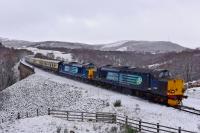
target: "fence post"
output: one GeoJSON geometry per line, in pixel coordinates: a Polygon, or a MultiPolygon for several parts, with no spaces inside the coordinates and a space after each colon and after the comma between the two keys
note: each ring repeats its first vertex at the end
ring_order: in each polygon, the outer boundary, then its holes
{"type": "Polygon", "coordinates": [[[67,121],[69,118],[68,119],[69,116],[69,112],[67,110],[67,121]]]}
{"type": "Polygon", "coordinates": [[[2,124],[4,122],[2,118],[2,124]]]}
{"type": "Polygon", "coordinates": [[[139,122],[139,132],[141,132],[142,121],[140,119],[139,122]]]}
{"type": "Polygon", "coordinates": [[[48,115],[50,115],[50,108],[48,108],[48,115]]]}
{"type": "Polygon", "coordinates": [[[159,133],[159,123],[157,123],[157,133],[159,133]]]}
{"type": "Polygon", "coordinates": [[[178,128],[178,133],[181,133],[181,127],[178,128]]]}
{"type": "Polygon", "coordinates": [[[83,111],[81,114],[82,118],[82,123],[83,121],[83,111]]]}
{"type": "Polygon", "coordinates": [[[20,119],[20,113],[17,114],[17,119],[20,119]]]}
{"type": "Polygon", "coordinates": [[[26,116],[28,119],[28,112],[26,112],[26,116]]]}
{"type": "Polygon", "coordinates": [[[116,123],[117,119],[116,121],[116,114],[114,114],[112,115],[113,119],[112,117],[113,121],[113,123],[116,123]]]}
{"type": "Polygon", "coordinates": [[[97,112],[95,118],[96,116],[96,122],[98,122],[97,118],[98,120],[97,112]]]}
{"type": "Polygon", "coordinates": [[[125,121],[126,127],[128,124],[128,116],[126,116],[125,121]]]}
{"type": "Polygon", "coordinates": [[[39,112],[37,108],[36,113],[37,111],[37,116],[39,116],[39,112]]]}

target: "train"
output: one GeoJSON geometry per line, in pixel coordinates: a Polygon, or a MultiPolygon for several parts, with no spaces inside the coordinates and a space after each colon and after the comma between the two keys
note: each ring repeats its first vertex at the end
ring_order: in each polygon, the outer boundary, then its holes
{"type": "Polygon", "coordinates": [[[26,62],[31,64],[37,67],[57,73],[57,74],[88,83],[89,84],[101,86],[105,88],[117,91],[131,95],[133,95],[147,99],[151,101],[175,107],[181,105],[183,99],[188,97],[184,95],[185,89],[184,84],[184,80],[173,77],[169,70],[163,69],[155,69],[143,68],[123,66],[116,66],[108,65],[97,67],[92,63],[88,63],[68,62],[55,60],[43,59],[29,56],[25,58],[26,62]]]}

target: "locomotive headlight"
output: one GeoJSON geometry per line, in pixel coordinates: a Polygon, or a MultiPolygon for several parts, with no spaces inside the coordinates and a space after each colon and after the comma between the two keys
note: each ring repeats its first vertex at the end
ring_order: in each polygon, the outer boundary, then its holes
{"type": "Polygon", "coordinates": [[[159,88],[157,87],[153,87],[154,90],[157,90],[159,88]]]}
{"type": "Polygon", "coordinates": [[[148,88],[148,90],[153,90],[150,88],[148,88]]]}

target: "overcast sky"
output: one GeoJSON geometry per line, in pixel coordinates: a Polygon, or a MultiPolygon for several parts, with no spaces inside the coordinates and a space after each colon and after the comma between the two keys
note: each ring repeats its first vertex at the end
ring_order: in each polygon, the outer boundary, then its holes
{"type": "Polygon", "coordinates": [[[135,40],[172,41],[188,47],[200,47],[200,0],[0,0],[0,37],[3,37],[33,41],[53,40],[92,43],[104,43],[122,40],[135,40]]]}

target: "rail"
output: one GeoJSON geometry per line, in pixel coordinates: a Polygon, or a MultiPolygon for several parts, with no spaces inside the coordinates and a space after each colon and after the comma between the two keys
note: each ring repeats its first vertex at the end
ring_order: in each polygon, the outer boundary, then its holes
{"type": "Polygon", "coordinates": [[[174,108],[179,110],[182,111],[186,112],[197,115],[200,115],[200,110],[190,107],[186,106],[180,106],[178,107],[174,107],[174,108]]]}

